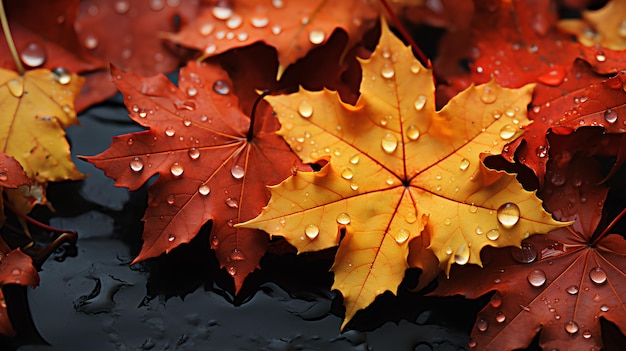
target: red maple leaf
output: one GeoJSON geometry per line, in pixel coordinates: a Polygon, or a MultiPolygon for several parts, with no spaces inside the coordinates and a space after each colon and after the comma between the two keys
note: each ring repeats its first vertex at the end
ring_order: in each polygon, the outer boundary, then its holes
{"type": "Polygon", "coordinates": [[[278,128],[278,122],[267,105],[262,103],[256,111],[257,118],[254,126],[250,129],[250,119],[240,111],[238,98],[232,92],[231,82],[225,72],[215,66],[191,62],[180,71],[178,89],[162,75],[149,78],[113,69],[114,80],[124,96],[131,118],[150,130],[115,137],[109,149],[99,155],[85,158],[116,180],[116,185],[136,190],[157,173],[159,178],[149,188],[148,208],[144,217],[144,244],[135,262],[166,253],[181,244],[189,242],[207,221],[212,220],[211,247],[216,250],[219,261],[235,279],[235,285],[238,292],[245,277],[256,268],[267,247],[268,235],[258,230],[234,228],[234,224],[256,217],[269,199],[269,193],[265,186],[277,184],[302,165],[286,144],[275,132],[278,128]]]}
{"type": "MultiPolygon", "coordinates": [[[[547,183],[543,191],[547,206],[560,220],[575,220],[571,226],[554,231],[546,235],[535,235],[524,241],[521,248],[487,249],[482,252],[485,268],[473,267],[455,267],[450,280],[440,279],[440,284],[434,293],[440,295],[463,294],[467,297],[474,298],[492,291],[496,291],[489,304],[480,311],[471,335],[477,350],[507,350],[527,347],[536,334],[540,331],[539,344],[543,349],[586,350],[603,347],[599,316],[616,324],[623,334],[626,330],[626,304],[623,299],[626,293],[626,241],[621,234],[609,234],[611,225],[602,231],[598,229],[608,188],[600,183],[602,179],[597,160],[574,155],[568,162],[551,161],[550,170],[560,174],[562,181],[547,183]]],[[[553,144],[563,153],[572,136],[560,143],[553,144]]]]}

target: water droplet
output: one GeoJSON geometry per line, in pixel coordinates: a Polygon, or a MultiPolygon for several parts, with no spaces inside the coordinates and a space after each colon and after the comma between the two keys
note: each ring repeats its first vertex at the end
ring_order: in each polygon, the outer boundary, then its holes
{"type": "Polygon", "coordinates": [[[249,35],[245,32],[241,32],[237,34],[237,40],[241,41],[242,42],[248,39],[249,35]]]}
{"type": "Polygon", "coordinates": [[[188,156],[193,160],[195,160],[199,158],[200,156],[200,152],[198,149],[191,147],[188,151],[188,156]]]}
{"type": "Polygon", "coordinates": [[[45,62],[46,58],[46,52],[43,46],[35,42],[31,42],[24,47],[20,52],[20,57],[22,62],[29,67],[33,68],[41,66],[45,62]]]}
{"type": "Polygon", "coordinates": [[[483,91],[483,93],[480,97],[480,99],[483,103],[487,104],[491,104],[495,102],[497,98],[497,96],[489,87],[485,87],[483,91]]]}
{"type": "Polygon", "coordinates": [[[464,171],[468,169],[470,165],[470,161],[464,158],[465,159],[462,159],[459,166],[460,170],[464,171]]]}
{"type": "Polygon", "coordinates": [[[351,220],[351,219],[348,213],[341,213],[337,216],[336,221],[339,224],[345,225],[350,224],[351,220]]]}
{"type": "Polygon", "coordinates": [[[175,129],[173,127],[169,126],[165,128],[165,135],[169,137],[173,137],[175,134],[175,129]]]}
{"type": "Polygon", "coordinates": [[[114,8],[115,12],[121,15],[122,15],[128,12],[130,8],[130,5],[128,1],[124,0],[120,0],[115,3],[114,8]]]}
{"type": "Polygon", "coordinates": [[[184,171],[183,166],[181,165],[177,162],[176,162],[171,165],[170,170],[171,174],[175,176],[176,177],[178,177],[182,175],[184,171]]]}
{"type": "Polygon", "coordinates": [[[590,330],[588,329],[586,329],[582,334],[583,338],[587,339],[591,338],[592,334],[590,330]]]}
{"type": "Polygon", "coordinates": [[[394,179],[391,175],[387,177],[386,181],[385,181],[387,185],[393,185],[394,183],[394,179]]]}
{"type": "Polygon", "coordinates": [[[498,208],[497,213],[497,218],[499,223],[505,228],[511,228],[517,224],[520,218],[520,209],[516,204],[512,203],[506,203],[498,208]]]}
{"type": "Polygon", "coordinates": [[[476,323],[476,327],[479,331],[484,332],[488,329],[488,322],[484,319],[479,319],[476,323]]]}
{"type": "Polygon", "coordinates": [[[577,323],[573,321],[570,321],[565,324],[565,329],[567,333],[571,334],[575,334],[579,329],[579,327],[577,323]]]}
{"type": "Polygon", "coordinates": [[[147,117],[147,113],[146,112],[142,110],[142,112],[141,110],[138,114],[140,118],[144,118],[147,117]]]}
{"type": "Polygon", "coordinates": [[[207,184],[203,184],[199,186],[198,191],[201,195],[205,196],[209,194],[210,192],[210,188],[207,184]]]}
{"type": "Polygon", "coordinates": [[[352,170],[350,168],[346,168],[342,170],[341,177],[347,180],[348,180],[352,179],[354,175],[352,170]]]}
{"type": "Polygon", "coordinates": [[[130,166],[131,170],[135,172],[139,172],[144,168],[144,164],[142,160],[140,158],[136,157],[130,161],[130,166]]]}
{"type": "Polygon", "coordinates": [[[514,117],[516,113],[514,109],[508,109],[505,111],[505,115],[508,117],[512,118],[514,117]]]}
{"type": "Polygon", "coordinates": [[[424,107],[427,101],[427,97],[423,95],[421,95],[417,97],[414,103],[414,107],[417,111],[421,111],[424,107]]]}
{"type": "Polygon", "coordinates": [[[243,167],[237,164],[235,164],[231,169],[231,175],[236,179],[240,179],[244,177],[245,171],[243,167]]]}
{"type": "Polygon", "coordinates": [[[395,72],[394,68],[390,65],[388,64],[384,64],[381,70],[381,76],[388,79],[392,78],[395,76],[395,72]]]}
{"type": "Polygon", "coordinates": [[[600,309],[602,312],[606,312],[609,311],[609,307],[605,304],[603,304],[600,308],[600,309]]]}
{"type": "Polygon", "coordinates": [[[313,106],[306,100],[302,100],[298,106],[298,112],[302,117],[307,118],[311,117],[313,113],[313,106]]]}
{"type": "Polygon", "coordinates": [[[449,218],[445,218],[444,223],[444,225],[449,226],[451,223],[451,219],[449,218]]]}
{"type": "Polygon", "coordinates": [[[540,158],[543,158],[547,156],[548,151],[547,147],[543,145],[539,145],[535,150],[536,156],[540,158]]]}
{"type": "Polygon", "coordinates": [[[238,208],[238,202],[235,198],[229,197],[227,199],[226,197],[225,203],[228,207],[233,208],[238,208]]]}
{"type": "Polygon", "coordinates": [[[233,261],[243,261],[246,259],[245,255],[238,249],[236,248],[232,250],[232,251],[230,254],[229,259],[233,261]]]}
{"type": "Polygon", "coordinates": [[[8,180],[8,174],[5,172],[0,172],[0,181],[5,182],[8,180]]]}
{"type": "Polygon", "coordinates": [[[559,173],[555,173],[551,176],[550,180],[552,184],[556,186],[560,186],[564,185],[566,181],[566,177],[563,175],[559,173]]]}
{"type": "Polygon", "coordinates": [[[227,271],[229,275],[234,276],[237,274],[237,267],[233,265],[231,265],[227,267],[227,271]]]}
{"type": "Polygon", "coordinates": [[[213,85],[213,90],[217,93],[221,95],[226,95],[230,93],[230,86],[227,80],[217,80],[213,85]]]}
{"type": "Polygon", "coordinates": [[[605,62],[607,58],[604,52],[602,51],[598,51],[595,57],[598,62],[605,62]]]}
{"type": "Polygon", "coordinates": [[[507,124],[501,128],[499,135],[504,140],[508,140],[512,138],[515,134],[516,133],[516,129],[513,125],[507,124]]]}
{"type": "Polygon", "coordinates": [[[229,7],[225,6],[222,6],[222,5],[218,3],[218,5],[214,7],[213,6],[212,12],[213,16],[217,19],[221,20],[225,20],[229,18],[233,15],[233,9],[229,7]]]}
{"type": "Polygon", "coordinates": [[[22,271],[18,268],[14,268],[11,270],[11,274],[14,276],[18,276],[22,274],[22,271]]]}
{"type": "Polygon", "coordinates": [[[503,323],[506,319],[506,317],[502,311],[498,312],[495,318],[498,323],[503,323]]]}
{"type": "Polygon", "coordinates": [[[54,78],[58,83],[62,85],[66,85],[70,83],[72,79],[72,77],[68,70],[62,67],[58,67],[54,69],[53,68],[52,73],[54,78]]]}
{"type": "Polygon", "coordinates": [[[173,242],[176,238],[174,234],[169,234],[167,239],[169,242],[173,242]]]}
{"type": "Polygon", "coordinates": [[[282,31],[282,27],[279,25],[276,25],[272,26],[271,30],[274,35],[279,35],[282,31]]]}
{"type": "Polygon", "coordinates": [[[415,74],[419,73],[420,69],[420,65],[417,61],[413,61],[410,67],[410,71],[414,74],[415,74]]]}
{"type": "Polygon", "coordinates": [[[389,154],[393,153],[396,149],[398,145],[398,141],[396,137],[391,133],[387,132],[383,137],[381,141],[381,145],[384,151],[389,154]]]}
{"type": "Polygon", "coordinates": [[[268,17],[264,16],[253,16],[250,21],[252,26],[256,28],[262,28],[266,27],[269,23],[269,21],[268,17]]]}
{"type": "Polygon", "coordinates": [[[595,267],[589,272],[589,276],[592,282],[599,285],[605,283],[607,279],[607,275],[605,271],[600,267],[595,267]]]}
{"type": "Polygon", "coordinates": [[[502,297],[500,293],[498,292],[496,292],[492,297],[490,301],[490,305],[494,308],[498,308],[501,306],[502,302],[502,297]]]}
{"type": "Polygon", "coordinates": [[[482,228],[479,226],[477,226],[475,230],[475,233],[478,235],[482,235],[484,233],[482,228]]]}
{"type": "Polygon", "coordinates": [[[360,158],[359,154],[355,154],[357,155],[352,156],[349,161],[351,164],[355,165],[359,163],[360,158]]]}
{"type": "Polygon", "coordinates": [[[7,82],[7,86],[9,90],[9,91],[14,97],[19,98],[24,95],[24,89],[23,80],[19,78],[17,78],[11,80],[7,82]]]}
{"type": "Polygon", "coordinates": [[[468,263],[469,261],[470,256],[470,252],[469,248],[465,245],[463,245],[456,251],[455,256],[455,262],[460,265],[464,265],[468,263]]]}
{"type": "Polygon", "coordinates": [[[618,116],[617,112],[611,109],[607,109],[604,113],[604,117],[607,122],[612,124],[616,122],[618,118],[618,116]]]}
{"type": "Polygon", "coordinates": [[[238,15],[234,14],[236,15],[232,15],[226,22],[226,27],[228,27],[230,29],[236,29],[240,27],[243,22],[242,17],[238,15]]]}
{"type": "Polygon", "coordinates": [[[486,237],[490,240],[494,241],[498,239],[500,235],[499,230],[497,229],[491,229],[486,233],[486,237]]]}
{"type": "Polygon", "coordinates": [[[189,87],[187,90],[187,95],[191,97],[196,96],[198,92],[198,90],[194,87],[189,87]]]}
{"type": "Polygon", "coordinates": [[[538,252],[536,248],[530,243],[522,243],[521,248],[511,247],[511,255],[517,262],[525,264],[531,263],[535,261],[538,257],[538,252]]]}
{"type": "Polygon", "coordinates": [[[472,202],[468,209],[469,212],[473,214],[477,212],[478,209],[477,206],[476,207],[474,203],[473,203],[472,202]]]}
{"type": "Polygon", "coordinates": [[[359,186],[357,185],[359,184],[354,181],[352,181],[350,185],[350,188],[354,191],[358,190],[359,186]]]}
{"type": "Polygon", "coordinates": [[[305,227],[305,234],[308,238],[312,240],[318,237],[319,233],[319,227],[315,224],[310,224],[305,227]]]}
{"type": "Polygon", "coordinates": [[[325,34],[323,31],[319,30],[314,30],[309,33],[309,41],[313,44],[318,45],[316,44],[321,44],[325,39],[325,34]]]}
{"type": "Polygon", "coordinates": [[[579,288],[577,286],[573,285],[566,288],[566,292],[571,295],[575,295],[579,292],[579,288]]]}
{"type": "Polygon", "coordinates": [[[410,125],[406,130],[406,134],[409,139],[413,141],[417,140],[419,138],[420,134],[420,132],[418,128],[414,125],[410,125]]]}
{"type": "Polygon", "coordinates": [[[539,269],[534,269],[528,274],[527,279],[530,284],[535,287],[539,287],[543,286],[546,282],[547,278],[545,273],[543,270],[539,269]]]}
{"type": "Polygon", "coordinates": [[[158,11],[162,10],[165,6],[165,1],[163,0],[151,0],[149,3],[149,7],[154,11],[158,11]]]}
{"type": "Polygon", "coordinates": [[[216,26],[212,23],[206,23],[201,26],[199,31],[202,36],[208,36],[214,31],[215,27],[216,26]]]}
{"type": "Polygon", "coordinates": [[[175,202],[175,196],[173,194],[169,194],[167,197],[166,201],[169,205],[173,205],[175,202]]]}
{"type": "Polygon", "coordinates": [[[411,233],[407,230],[403,228],[402,228],[398,230],[395,236],[395,239],[396,243],[401,244],[405,243],[409,238],[410,234],[411,233]]]}
{"type": "Polygon", "coordinates": [[[98,45],[98,38],[93,35],[87,35],[84,40],[84,45],[86,48],[91,50],[96,48],[98,45]]]}
{"type": "Polygon", "coordinates": [[[275,8],[279,9],[284,7],[284,0],[272,0],[272,4],[275,8]]]}

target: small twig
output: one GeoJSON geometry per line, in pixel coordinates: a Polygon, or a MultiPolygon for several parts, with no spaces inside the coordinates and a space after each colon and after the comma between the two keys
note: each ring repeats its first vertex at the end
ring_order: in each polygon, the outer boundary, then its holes
{"type": "Polygon", "coordinates": [[[270,94],[270,90],[264,90],[262,94],[257,98],[253,105],[251,112],[250,121],[250,125],[246,137],[249,142],[254,138],[254,130],[256,111],[258,104],[262,101],[264,97],[270,94]]]}
{"type": "Polygon", "coordinates": [[[24,67],[22,64],[15,46],[15,44],[9,28],[8,21],[3,2],[4,1],[0,0],[0,20],[5,37],[10,51],[13,58],[18,71],[20,75],[24,75],[25,71],[24,67]]]}
{"type": "Polygon", "coordinates": [[[19,217],[28,222],[36,226],[49,231],[59,233],[68,233],[72,234],[77,235],[77,231],[62,229],[50,226],[28,216],[20,212],[8,202],[5,202],[4,205],[19,217]]]}

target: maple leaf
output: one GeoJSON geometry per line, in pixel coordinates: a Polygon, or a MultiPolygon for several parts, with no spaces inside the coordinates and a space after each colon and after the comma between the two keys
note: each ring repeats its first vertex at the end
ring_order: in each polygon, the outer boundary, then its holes
{"type": "Polygon", "coordinates": [[[582,11],[582,19],[575,19],[561,20],[558,24],[559,28],[565,31],[576,35],[579,42],[586,46],[599,46],[613,50],[622,50],[626,49],[626,1],[622,0],[611,0],[600,9],[593,11],[582,11]]]}
{"type": "MultiPolygon", "coordinates": [[[[514,90],[502,88],[493,82],[469,89],[456,97],[438,113],[434,107],[434,90],[431,71],[425,68],[412,56],[410,48],[406,47],[383,24],[383,31],[377,48],[370,59],[362,61],[363,77],[360,97],[355,106],[345,104],[331,91],[312,92],[301,90],[296,94],[266,98],[274,107],[282,126],[279,132],[306,164],[328,158],[328,163],[318,172],[300,172],[272,189],[271,200],[260,216],[239,226],[263,229],[271,235],[281,235],[301,252],[319,250],[339,245],[333,268],[335,275],[334,287],[342,292],[346,309],[346,322],[359,310],[370,304],[376,296],[387,290],[395,292],[408,267],[409,243],[422,235],[422,250],[426,247],[436,256],[441,267],[447,271],[452,264],[480,263],[479,252],[486,245],[500,246],[519,245],[525,235],[546,232],[563,224],[553,220],[533,194],[524,190],[513,175],[486,169],[480,159],[488,154],[498,154],[505,143],[521,133],[513,117],[519,125],[528,124],[525,113],[533,86],[514,90]],[[341,238],[341,229],[345,229],[345,236],[341,238]]],[[[433,256],[423,255],[425,260],[411,259],[416,266],[432,267],[433,256]]]]}
{"type": "Polygon", "coordinates": [[[260,41],[277,48],[279,60],[279,78],[285,68],[307,54],[312,48],[324,43],[336,28],[342,28],[349,34],[348,49],[360,40],[362,34],[376,23],[378,9],[370,2],[361,0],[341,1],[293,1],[273,0],[260,5],[258,0],[240,0],[233,2],[232,6],[218,2],[204,9],[196,19],[177,33],[171,33],[165,37],[176,43],[203,51],[206,56],[217,55],[233,48],[245,46],[260,41]]]}
{"type": "Polygon", "coordinates": [[[608,228],[601,233],[596,233],[608,189],[601,181],[598,162],[589,158],[577,157],[559,167],[555,161],[550,164],[575,180],[557,185],[548,183],[545,189],[546,205],[563,219],[575,219],[571,226],[554,231],[544,236],[534,236],[525,240],[521,248],[484,250],[485,268],[479,271],[467,266],[453,272],[450,279],[439,279],[440,285],[432,294],[443,295],[463,294],[469,298],[474,298],[493,290],[497,291],[489,304],[479,312],[472,334],[477,350],[508,350],[526,347],[540,329],[539,344],[544,349],[587,350],[602,347],[602,341],[599,316],[617,324],[623,334],[626,330],[625,305],[622,299],[625,293],[624,278],[626,271],[626,240],[619,234],[607,234],[608,228]]]}
{"type": "Polygon", "coordinates": [[[220,263],[234,279],[237,292],[245,277],[256,268],[266,249],[268,238],[262,231],[233,227],[235,223],[256,217],[269,198],[266,185],[276,184],[292,174],[292,167],[300,167],[301,163],[281,138],[274,134],[279,125],[269,108],[257,110],[259,123],[251,130],[250,119],[240,111],[237,97],[231,93],[231,83],[226,73],[216,66],[191,62],[180,71],[178,89],[162,75],[147,78],[113,69],[114,80],[123,94],[132,119],[150,130],[115,137],[109,149],[96,156],[84,158],[116,180],[116,185],[136,190],[157,173],[159,178],[150,186],[148,205],[144,218],[143,247],[133,263],[168,252],[179,245],[189,242],[207,221],[212,220],[211,247],[216,250],[220,263]]]}
{"type": "Polygon", "coordinates": [[[3,109],[0,113],[0,150],[14,157],[23,167],[31,182],[31,187],[7,191],[10,202],[21,212],[28,213],[34,204],[46,202],[45,193],[45,186],[49,181],[78,180],[84,177],[76,168],[70,157],[69,147],[63,129],[78,123],[73,106],[73,102],[82,85],[83,79],[75,74],[70,74],[64,69],[55,70],[39,69],[28,71],[22,76],[12,71],[0,69],[0,105],[3,109]]]}
{"type": "MultiPolygon", "coordinates": [[[[19,249],[13,249],[12,251],[2,238],[0,238],[0,287],[9,284],[15,284],[36,287],[39,283],[39,276],[34,266],[31,257],[25,254],[19,249]]],[[[12,326],[7,310],[7,306],[2,292],[0,289],[0,334],[10,336],[14,336],[15,332],[12,326]]]]}

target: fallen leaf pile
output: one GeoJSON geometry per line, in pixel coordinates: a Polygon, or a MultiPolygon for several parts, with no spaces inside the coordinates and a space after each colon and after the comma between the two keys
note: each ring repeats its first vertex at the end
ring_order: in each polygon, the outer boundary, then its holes
{"type": "MultiPolygon", "coordinates": [[[[77,113],[121,91],[131,119],[145,130],[116,137],[102,154],[82,157],[124,187],[134,191],[149,183],[141,250],[133,263],[159,256],[190,242],[208,223],[210,244],[225,272],[232,277],[237,294],[258,267],[271,242],[282,242],[299,253],[334,249],[333,288],[341,293],[346,311],[342,329],[386,290],[396,294],[408,268],[420,268],[416,292],[438,279],[433,295],[477,297],[492,293],[491,301],[478,313],[469,345],[478,350],[508,350],[527,347],[536,337],[542,349],[583,350],[603,348],[601,318],[626,332],[624,224],[626,139],[626,0],[611,0],[601,6],[591,0],[556,0],[328,1],[260,0],[205,1],[193,0],[65,0],[45,3],[4,1],[10,30],[0,40],[1,186],[12,209],[26,215],[37,204],[45,204],[47,183],[84,178],[72,162],[63,129],[78,124],[77,113]],[[433,59],[433,69],[420,48],[403,42],[420,44],[433,59]],[[176,84],[163,75],[178,70],[176,84]],[[396,37],[387,25],[388,20],[402,36],[396,37]],[[423,30],[438,26],[436,37],[423,30]]],[[[0,284],[36,285],[38,277],[27,256],[0,241],[0,284]]],[[[6,314],[2,311],[0,334],[14,333],[6,314]]]]}

